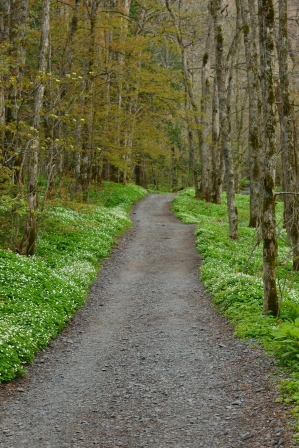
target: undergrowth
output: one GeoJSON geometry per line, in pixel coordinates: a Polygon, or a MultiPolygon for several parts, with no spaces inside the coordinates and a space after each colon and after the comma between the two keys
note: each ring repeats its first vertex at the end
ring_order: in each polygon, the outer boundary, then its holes
{"type": "MultiPolygon", "coordinates": [[[[201,280],[212,297],[213,304],[217,306],[221,313],[227,316],[233,325],[235,334],[240,337],[247,338],[254,338],[262,344],[270,353],[278,358],[280,364],[285,367],[290,377],[281,382],[282,400],[288,403],[296,403],[292,411],[299,421],[299,274],[292,272],[292,261],[290,257],[290,248],[287,242],[286,233],[282,226],[283,203],[277,203],[277,215],[279,242],[279,265],[277,269],[277,284],[280,297],[280,316],[276,318],[262,313],[263,301],[262,260],[262,244],[259,232],[248,227],[249,219],[249,196],[240,195],[236,197],[239,216],[239,240],[235,241],[230,240],[229,234],[225,194],[220,205],[208,203],[195,199],[193,189],[186,189],[173,200],[173,209],[177,217],[186,223],[198,224],[195,232],[197,248],[202,257],[202,263],[200,271],[201,280]]],[[[299,422],[296,429],[299,430],[299,422]]]]}
{"type": "Polygon", "coordinates": [[[48,205],[42,219],[36,254],[32,257],[21,256],[8,249],[0,249],[0,382],[9,381],[25,372],[24,365],[32,361],[37,350],[46,346],[63,328],[78,308],[84,304],[89,286],[95,278],[99,268],[99,262],[109,255],[116,237],[129,227],[131,222],[128,213],[134,202],[146,195],[146,190],[133,185],[107,184],[102,189],[93,192],[90,204],[54,201],[48,205]]]}

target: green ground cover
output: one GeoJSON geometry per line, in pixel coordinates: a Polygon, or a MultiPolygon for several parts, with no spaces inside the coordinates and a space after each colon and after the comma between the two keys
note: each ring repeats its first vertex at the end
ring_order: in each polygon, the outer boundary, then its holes
{"type": "Polygon", "coordinates": [[[131,223],[128,213],[134,202],[146,195],[146,190],[133,185],[106,184],[99,190],[94,190],[89,204],[55,201],[49,204],[42,217],[36,254],[29,258],[19,255],[8,249],[0,251],[0,382],[9,381],[25,372],[24,365],[32,361],[37,350],[46,346],[61,330],[85,301],[89,286],[96,277],[100,265],[100,261],[109,255],[115,240],[131,223]]]}
{"type": "Polygon", "coordinates": [[[186,223],[198,224],[196,231],[196,242],[197,248],[203,260],[200,272],[200,277],[207,290],[211,293],[213,302],[223,314],[227,316],[233,325],[235,333],[238,337],[254,338],[279,359],[280,364],[286,368],[288,378],[283,380],[281,385],[282,399],[287,402],[296,404],[293,412],[299,417],[299,273],[292,272],[292,263],[290,250],[282,224],[283,204],[277,203],[277,217],[279,241],[279,265],[277,271],[277,281],[280,299],[280,314],[278,319],[262,313],[263,297],[262,268],[262,246],[258,232],[254,229],[248,228],[249,216],[249,196],[237,195],[237,204],[239,215],[239,241],[233,241],[229,239],[226,199],[224,194],[221,205],[207,203],[195,199],[193,189],[186,189],[173,200],[173,209],[177,217],[186,223]]]}

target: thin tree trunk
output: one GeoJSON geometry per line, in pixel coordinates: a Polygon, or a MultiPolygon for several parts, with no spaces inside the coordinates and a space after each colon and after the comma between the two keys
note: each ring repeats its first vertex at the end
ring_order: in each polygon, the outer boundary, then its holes
{"type": "MultiPolygon", "coordinates": [[[[8,57],[10,72],[10,76],[14,76],[19,81],[23,76],[23,69],[25,65],[25,53],[26,55],[25,45],[26,27],[28,15],[28,0],[11,0],[8,2],[4,0],[0,10],[8,17],[3,17],[2,36],[9,41],[8,52],[8,57]]],[[[18,135],[18,116],[19,112],[18,107],[20,92],[16,85],[11,85],[6,88],[7,92],[7,101],[5,101],[5,119],[3,119],[6,125],[4,135],[5,158],[4,162],[13,171],[13,182],[19,182],[19,171],[21,160],[21,150],[18,135]]]]}
{"type": "Polygon", "coordinates": [[[171,187],[173,192],[177,191],[178,187],[177,167],[177,158],[175,154],[175,149],[173,146],[171,149],[171,187]]]}
{"type": "Polygon", "coordinates": [[[88,50],[88,62],[86,78],[86,86],[87,94],[84,98],[83,110],[86,110],[86,118],[82,128],[82,146],[81,163],[79,180],[82,191],[82,196],[83,202],[88,202],[89,198],[89,190],[91,179],[93,151],[93,138],[94,116],[95,112],[94,108],[93,89],[94,88],[93,73],[95,58],[95,37],[97,17],[97,12],[99,4],[99,0],[92,0],[91,6],[90,17],[89,47],[88,50]]]}
{"type": "MultiPolygon", "coordinates": [[[[248,96],[248,92],[245,88],[244,95],[241,94],[243,87],[240,83],[236,83],[235,104],[235,123],[236,143],[237,151],[236,149],[235,166],[235,183],[236,193],[239,194],[241,190],[241,186],[242,170],[245,165],[243,147],[244,149],[244,117],[247,112],[246,105],[248,96]]],[[[239,72],[239,68],[236,64],[235,69],[235,78],[237,81],[239,72]]]]}
{"type": "MultiPolygon", "coordinates": [[[[33,112],[33,121],[32,125],[35,130],[35,138],[33,139],[31,147],[28,152],[28,190],[27,197],[28,211],[26,219],[24,233],[19,250],[20,254],[29,256],[34,254],[37,234],[37,218],[36,214],[38,206],[38,194],[37,190],[38,180],[38,164],[39,160],[38,156],[40,143],[39,138],[39,133],[45,86],[43,82],[40,82],[36,89],[33,112]]],[[[43,0],[42,5],[41,32],[41,44],[39,56],[39,71],[42,75],[46,73],[47,65],[47,60],[49,45],[50,21],[50,0],[43,0]]]]}
{"type": "Polygon", "coordinates": [[[250,192],[250,216],[249,227],[258,227],[260,223],[261,219],[261,164],[260,156],[262,148],[261,125],[261,111],[259,106],[260,102],[259,98],[260,94],[258,66],[257,31],[255,9],[254,3],[247,0],[237,0],[240,4],[243,26],[247,74],[248,95],[249,105],[249,125],[248,142],[249,164],[250,192]],[[251,15],[249,8],[249,2],[251,9],[251,15]]]}
{"type": "Polygon", "coordinates": [[[198,195],[199,190],[198,186],[197,175],[196,171],[194,169],[194,162],[195,156],[194,145],[194,141],[193,130],[191,125],[189,121],[188,122],[188,130],[189,150],[189,170],[191,170],[192,176],[193,185],[195,190],[195,197],[199,196],[198,195]]]}
{"type": "Polygon", "coordinates": [[[186,111],[187,115],[188,127],[189,149],[190,149],[189,156],[190,164],[190,168],[193,174],[193,184],[195,192],[195,197],[199,197],[198,175],[196,167],[196,161],[195,148],[191,120],[189,116],[189,103],[191,105],[197,126],[197,130],[199,134],[199,120],[196,107],[188,72],[187,57],[186,51],[182,45],[181,50],[182,53],[183,71],[185,87],[185,96],[186,94],[185,103],[186,111]]]}
{"type": "Polygon", "coordinates": [[[75,184],[75,191],[77,194],[80,188],[80,182],[81,162],[81,149],[82,145],[81,138],[81,133],[82,129],[81,122],[78,120],[76,124],[75,133],[75,143],[74,160],[74,164],[75,184]]]}
{"type": "Polygon", "coordinates": [[[208,139],[210,132],[210,123],[208,119],[211,99],[210,75],[211,45],[212,18],[209,13],[209,18],[208,31],[203,58],[202,71],[202,78],[201,80],[202,84],[201,107],[201,133],[200,150],[201,172],[201,179],[200,194],[205,201],[211,202],[212,198],[211,197],[212,193],[211,189],[212,185],[212,180],[211,165],[212,165],[210,149],[208,139]]]}
{"type": "Polygon", "coordinates": [[[211,201],[217,204],[221,204],[221,198],[223,181],[222,170],[222,166],[220,146],[219,137],[220,133],[219,128],[219,102],[217,82],[214,78],[213,92],[212,109],[212,141],[211,145],[212,163],[212,186],[211,201]]]}
{"type": "Polygon", "coordinates": [[[263,99],[264,139],[264,157],[263,196],[262,219],[263,257],[264,304],[263,309],[264,313],[270,313],[278,316],[279,308],[276,281],[277,255],[277,242],[276,227],[275,204],[275,181],[276,159],[275,118],[275,108],[274,77],[273,71],[274,65],[274,8],[272,0],[259,0],[259,8],[258,12],[260,32],[259,30],[260,46],[261,72],[261,77],[263,84],[263,99]]]}
{"type": "MultiPolygon", "coordinates": [[[[5,89],[4,82],[5,76],[2,74],[0,74],[0,124],[3,130],[1,132],[0,149],[1,165],[3,161],[4,152],[3,152],[5,140],[5,134],[4,130],[5,120],[5,89]]],[[[9,32],[8,22],[9,10],[9,4],[8,0],[3,0],[0,3],[0,45],[3,45],[8,38],[9,32]]]]}
{"type": "Polygon", "coordinates": [[[238,216],[235,198],[234,171],[232,151],[230,135],[229,106],[229,102],[230,98],[226,95],[225,82],[225,78],[226,68],[224,64],[223,43],[223,29],[221,17],[222,1],[220,0],[212,0],[212,8],[214,20],[215,47],[215,64],[216,78],[218,87],[220,120],[221,146],[224,158],[225,164],[226,192],[227,194],[227,203],[229,222],[229,235],[231,239],[238,239],[238,216]]]}
{"type": "MultiPolygon", "coordinates": [[[[123,183],[126,184],[130,179],[130,175],[129,173],[132,160],[133,138],[135,127],[135,120],[136,122],[135,111],[137,110],[138,94],[138,85],[137,83],[135,95],[128,108],[128,112],[130,117],[128,121],[127,136],[123,143],[124,145],[124,153],[123,157],[125,162],[123,172],[123,183]]],[[[128,36],[128,20],[130,12],[131,0],[118,0],[118,9],[121,14],[120,22],[121,22],[118,38],[121,42],[125,43],[128,36]]],[[[119,112],[122,108],[123,84],[123,77],[125,65],[125,58],[124,54],[120,52],[117,56],[121,70],[121,76],[119,77],[118,88],[118,102],[119,112]]],[[[121,129],[121,124],[119,118],[116,124],[118,141],[116,145],[120,146],[121,138],[120,139],[121,129]]],[[[141,159],[137,159],[137,172],[140,167],[140,177],[142,172],[141,163],[141,159]]],[[[141,176],[139,182],[141,182],[141,176]]]]}
{"type": "MultiPolygon", "coordinates": [[[[292,117],[292,106],[290,101],[289,88],[288,65],[288,49],[287,10],[287,0],[279,0],[279,25],[278,48],[279,75],[281,102],[280,114],[281,134],[281,153],[282,169],[284,173],[284,182],[286,191],[296,193],[298,190],[298,170],[295,144],[292,117]]],[[[285,218],[287,233],[292,243],[293,251],[293,270],[299,271],[299,231],[298,227],[299,223],[298,197],[295,193],[294,195],[284,195],[285,211],[285,218]]]]}

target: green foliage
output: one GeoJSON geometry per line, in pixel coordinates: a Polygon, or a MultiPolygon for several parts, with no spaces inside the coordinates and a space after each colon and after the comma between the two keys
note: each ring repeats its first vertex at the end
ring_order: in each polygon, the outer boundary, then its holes
{"type": "Polygon", "coordinates": [[[178,148],[182,143],[182,129],[178,126],[179,125],[171,120],[166,120],[166,127],[168,131],[171,143],[174,145],[177,145],[178,148]]]}
{"type": "Polygon", "coordinates": [[[297,368],[299,367],[299,318],[297,318],[291,322],[285,322],[281,323],[278,327],[273,330],[273,334],[274,338],[273,345],[277,353],[280,357],[282,362],[287,365],[291,365],[297,368]]]}
{"type": "Polygon", "coordinates": [[[285,300],[282,304],[280,313],[280,317],[282,321],[295,321],[298,317],[299,319],[299,303],[294,302],[290,300],[285,300]]]}
{"type": "Polygon", "coordinates": [[[299,304],[290,300],[286,300],[282,305],[280,314],[281,322],[277,327],[273,329],[272,334],[273,338],[272,345],[276,354],[280,359],[280,363],[283,365],[290,366],[294,369],[299,370],[299,304]]]}
{"type": "Polygon", "coordinates": [[[127,212],[134,202],[147,194],[144,189],[131,185],[121,187],[108,183],[105,189],[93,194],[93,204],[89,205],[75,204],[49,206],[43,222],[43,232],[38,241],[36,255],[30,258],[21,256],[9,250],[0,250],[0,382],[8,381],[24,373],[24,364],[32,362],[35,352],[39,349],[46,346],[68,322],[76,310],[84,304],[89,285],[95,279],[99,266],[99,261],[108,256],[117,236],[131,224],[127,212]],[[97,204],[105,200],[106,207],[98,205],[97,204]],[[107,204],[113,204],[108,209],[107,204]]]}
{"type": "Polygon", "coordinates": [[[296,418],[296,422],[294,426],[294,430],[298,432],[294,434],[294,436],[298,442],[299,440],[299,432],[298,434],[299,428],[299,371],[292,371],[288,377],[281,380],[279,387],[281,397],[276,401],[283,402],[288,405],[288,404],[292,404],[291,414],[296,418]]]}
{"type": "Polygon", "coordinates": [[[103,182],[103,187],[99,190],[91,191],[90,196],[90,201],[93,202],[99,203],[108,208],[120,206],[126,211],[130,210],[133,203],[142,198],[145,194],[145,190],[137,186],[132,184],[128,185],[119,184],[115,183],[103,182]]]}
{"type": "Polygon", "coordinates": [[[16,194],[12,185],[10,188],[6,188],[5,192],[0,195],[0,247],[4,246],[13,249],[17,247],[20,237],[20,228],[22,228],[23,224],[26,214],[27,209],[27,205],[25,201],[21,196],[16,194]]]}

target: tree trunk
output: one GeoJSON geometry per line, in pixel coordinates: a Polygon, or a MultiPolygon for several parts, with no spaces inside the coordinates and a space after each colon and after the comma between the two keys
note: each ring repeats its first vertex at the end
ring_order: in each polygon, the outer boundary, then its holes
{"type": "Polygon", "coordinates": [[[211,189],[212,185],[212,178],[211,167],[212,163],[211,158],[211,154],[208,139],[210,132],[209,112],[211,96],[210,79],[211,42],[212,20],[210,13],[209,16],[208,33],[207,35],[204,53],[202,61],[202,73],[201,80],[202,84],[201,107],[201,127],[200,125],[201,132],[200,151],[201,173],[201,179],[200,194],[204,201],[211,202],[212,198],[212,193],[211,189]]]}
{"type": "Polygon", "coordinates": [[[90,184],[89,171],[90,165],[89,161],[90,157],[89,136],[89,128],[88,124],[84,121],[82,136],[82,149],[80,161],[81,161],[80,170],[79,182],[82,192],[82,198],[83,202],[87,203],[89,199],[89,188],[90,184]]]}
{"type": "Polygon", "coordinates": [[[80,189],[80,182],[81,162],[81,149],[82,145],[81,138],[81,130],[82,132],[81,126],[81,122],[78,120],[76,124],[75,135],[75,143],[74,160],[74,164],[75,184],[75,191],[77,194],[80,189]]]}
{"type": "MultiPolygon", "coordinates": [[[[2,74],[0,74],[0,124],[3,130],[0,135],[1,135],[0,146],[0,162],[2,167],[4,152],[5,134],[4,130],[5,122],[5,87],[4,82],[5,76],[2,74]]],[[[3,0],[0,3],[0,45],[3,45],[8,38],[9,32],[8,24],[9,8],[9,4],[8,0],[3,0]]]]}
{"type": "Polygon", "coordinates": [[[194,166],[195,164],[195,160],[194,141],[193,130],[191,125],[189,121],[188,123],[188,130],[189,150],[189,170],[191,171],[192,175],[193,185],[195,192],[195,197],[197,197],[199,192],[198,184],[197,173],[194,166]]]}
{"type": "Polygon", "coordinates": [[[232,150],[230,134],[231,132],[229,108],[230,95],[226,96],[225,79],[226,68],[224,63],[223,44],[223,34],[221,14],[222,0],[212,0],[212,8],[214,20],[215,48],[215,68],[219,99],[220,130],[221,136],[221,146],[224,158],[225,164],[226,192],[227,196],[227,203],[229,222],[229,235],[231,239],[238,239],[238,216],[235,198],[234,171],[232,150]]]}
{"type": "MultiPolygon", "coordinates": [[[[279,0],[279,25],[278,48],[279,75],[281,104],[280,112],[281,138],[281,154],[282,168],[284,175],[284,182],[286,191],[291,193],[297,193],[298,189],[298,170],[293,126],[292,117],[292,106],[290,101],[289,88],[288,63],[288,49],[287,10],[287,0],[279,0]]],[[[287,232],[293,248],[293,270],[299,271],[299,233],[298,226],[299,222],[298,197],[296,194],[288,194],[284,195],[285,213],[285,220],[287,232]]]]}
{"type": "MultiPolygon", "coordinates": [[[[236,135],[235,139],[236,143],[235,166],[235,186],[236,194],[240,194],[241,190],[242,171],[246,165],[244,158],[244,150],[243,152],[244,144],[244,117],[247,116],[247,110],[246,105],[248,97],[247,89],[243,90],[243,85],[237,82],[235,86],[235,109],[233,113],[235,114],[235,131],[236,135]]],[[[235,74],[235,80],[237,80],[239,73],[239,68],[237,63],[234,68],[235,74]]]]}
{"type": "Polygon", "coordinates": [[[263,84],[263,108],[264,130],[264,156],[263,160],[264,164],[263,189],[262,226],[263,250],[263,271],[264,293],[264,304],[263,309],[264,313],[270,313],[278,316],[279,308],[276,281],[277,255],[277,242],[276,227],[275,204],[275,181],[276,159],[275,122],[275,98],[273,77],[274,55],[274,8],[272,0],[259,0],[259,8],[258,12],[259,22],[260,53],[261,65],[261,77],[263,84]]]}
{"type": "Polygon", "coordinates": [[[212,109],[212,141],[211,145],[212,163],[212,184],[211,201],[217,204],[221,204],[221,198],[223,181],[222,170],[222,164],[220,147],[219,136],[219,102],[217,82],[214,78],[213,92],[212,109]]]}
{"type": "Polygon", "coordinates": [[[183,71],[185,87],[185,106],[187,118],[188,126],[189,152],[189,156],[190,168],[192,172],[193,178],[193,184],[195,192],[195,197],[199,197],[198,175],[196,167],[196,158],[192,124],[189,114],[190,105],[192,107],[193,115],[195,111],[195,117],[197,126],[197,130],[199,133],[199,120],[191,88],[190,81],[188,73],[187,59],[187,55],[185,50],[182,46],[181,49],[182,53],[183,71]]]}
{"type": "Polygon", "coordinates": [[[250,216],[249,227],[258,227],[261,220],[261,163],[260,156],[262,149],[261,124],[261,111],[259,106],[260,102],[260,94],[258,64],[257,33],[256,19],[254,2],[250,2],[251,12],[250,13],[248,0],[237,0],[240,4],[243,26],[247,74],[248,95],[249,105],[249,125],[248,142],[249,164],[250,192],[250,216]]]}
{"type": "MultiPolygon", "coordinates": [[[[33,116],[33,121],[32,125],[35,130],[35,137],[32,142],[31,147],[28,152],[28,189],[27,198],[28,210],[25,225],[24,233],[19,250],[20,254],[29,256],[34,254],[37,231],[37,220],[38,196],[37,188],[38,182],[38,156],[40,143],[39,138],[40,118],[43,105],[43,102],[45,86],[42,80],[36,89],[34,101],[33,116]]],[[[41,44],[39,56],[39,71],[42,75],[46,73],[47,65],[47,60],[49,45],[50,21],[50,0],[43,0],[42,5],[41,34],[41,44]]]]}
{"type": "Polygon", "coordinates": [[[83,202],[88,202],[89,198],[89,189],[91,180],[93,152],[94,116],[95,112],[94,105],[94,82],[93,77],[94,73],[95,53],[95,37],[97,17],[97,13],[99,4],[99,0],[92,0],[91,4],[90,15],[89,47],[88,50],[88,60],[86,78],[86,87],[87,95],[84,96],[83,105],[83,111],[85,111],[85,120],[82,129],[82,149],[79,181],[82,192],[82,196],[83,202]]]}
{"type": "Polygon", "coordinates": [[[135,181],[136,185],[141,186],[142,184],[142,174],[141,161],[139,158],[136,162],[134,169],[135,177],[135,181]]]}
{"type": "Polygon", "coordinates": [[[25,47],[26,28],[28,15],[28,0],[10,0],[9,2],[5,0],[1,6],[2,13],[8,17],[3,16],[2,36],[5,40],[9,41],[8,52],[9,75],[14,77],[19,82],[14,85],[10,85],[6,87],[7,95],[7,101],[5,101],[5,114],[2,121],[6,124],[4,135],[5,158],[4,163],[13,171],[13,183],[19,183],[19,170],[21,162],[21,150],[18,135],[19,110],[18,110],[20,95],[20,91],[18,84],[23,75],[23,71],[25,64],[25,56],[26,52],[25,47]]]}
{"type": "Polygon", "coordinates": [[[173,146],[171,149],[171,187],[173,192],[177,191],[178,190],[178,186],[177,167],[177,158],[175,154],[175,149],[173,146]]]}

